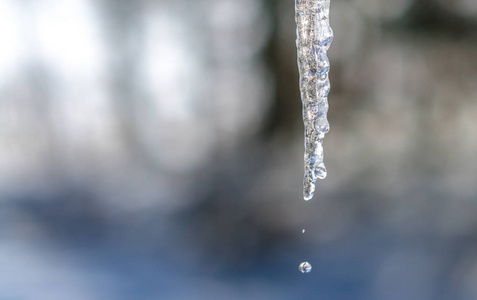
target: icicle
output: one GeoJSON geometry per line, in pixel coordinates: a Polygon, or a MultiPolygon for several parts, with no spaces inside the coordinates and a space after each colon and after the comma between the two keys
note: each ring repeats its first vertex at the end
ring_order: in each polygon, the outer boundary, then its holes
{"type": "Polygon", "coordinates": [[[328,76],[329,68],[329,61],[326,53],[333,39],[333,33],[329,23],[329,14],[330,0],[295,0],[297,32],[297,40],[298,64],[300,76],[300,89],[303,106],[303,118],[305,129],[305,151],[304,160],[305,164],[304,187],[303,193],[305,200],[310,200],[314,193],[316,180],[326,178],[327,172],[323,160],[323,140],[325,135],[329,130],[329,124],[327,119],[328,105],[327,97],[330,90],[330,84],[328,76]]]}

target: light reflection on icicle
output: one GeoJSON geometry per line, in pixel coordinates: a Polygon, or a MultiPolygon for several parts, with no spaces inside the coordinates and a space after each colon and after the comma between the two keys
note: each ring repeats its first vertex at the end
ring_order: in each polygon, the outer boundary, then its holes
{"type": "Polygon", "coordinates": [[[329,14],[330,0],[295,0],[295,6],[296,12],[298,64],[300,76],[300,89],[303,106],[303,118],[305,129],[305,153],[304,158],[305,164],[304,187],[303,193],[305,200],[310,200],[314,194],[316,180],[325,178],[327,174],[326,168],[323,162],[323,142],[324,136],[329,130],[329,124],[327,119],[328,105],[327,97],[330,90],[330,84],[328,76],[330,64],[326,53],[333,39],[333,33],[329,23],[329,14]]]}

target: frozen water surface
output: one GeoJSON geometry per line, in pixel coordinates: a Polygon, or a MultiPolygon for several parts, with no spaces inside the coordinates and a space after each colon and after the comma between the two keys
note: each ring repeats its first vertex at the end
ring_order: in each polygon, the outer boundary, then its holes
{"type": "Polygon", "coordinates": [[[329,14],[330,0],[295,0],[297,32],[297,42],[298,64],[300,76],[300,89],[303,106],[303,118],[305,130],[304,180],[303,195],[305,200],[310,200],[314,195],[316,180],[326,178],[327,171],[323,161],[323,142],[325,134],[329,131],[330,127],[327,119],[328,105],[327,97],[330,90],[329,74],[330,64],[326,53],[333,39],[333,33],[329,23],[329,14]]]}

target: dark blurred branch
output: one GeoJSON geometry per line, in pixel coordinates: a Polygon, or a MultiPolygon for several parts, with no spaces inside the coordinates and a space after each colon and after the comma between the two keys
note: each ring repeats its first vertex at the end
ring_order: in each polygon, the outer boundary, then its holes
{"type": "Polygon", "coordinates": [[[406,14],[404,14],[402,18],[385,25],[395,27],[402,28],[408,31],[411,31],[416,34],[421,34],[446,37],[452,39],[462,39],[476,36],[477,20],[474,18],[466,18],[461,15],[456,14],[446,9],[440,4],[435,1],[421,0],[417,0],[411,6],[406,14]]]}

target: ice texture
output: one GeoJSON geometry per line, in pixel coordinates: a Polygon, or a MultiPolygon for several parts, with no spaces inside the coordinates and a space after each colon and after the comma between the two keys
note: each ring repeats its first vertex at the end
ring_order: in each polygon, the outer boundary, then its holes
{"type": "Polygon", "coordinates": [[[327,119],[328,105],[327,97],[330,90],[330,84],[328,75],[330,67],[327,53],[333,38],[333,33],[329,23],[329,16],[330,0],[295,0],[295,16],[297,28],[297,56],[300,79],[300,89],[303,108],[303,118],[305,131],[304,178],[303,196],[305,200],[310,200],[314,195],[316,180],[326,178],[327,171],[323,161],[323,142],[325,134],[329,131],[329,123],[327,119]]]}

